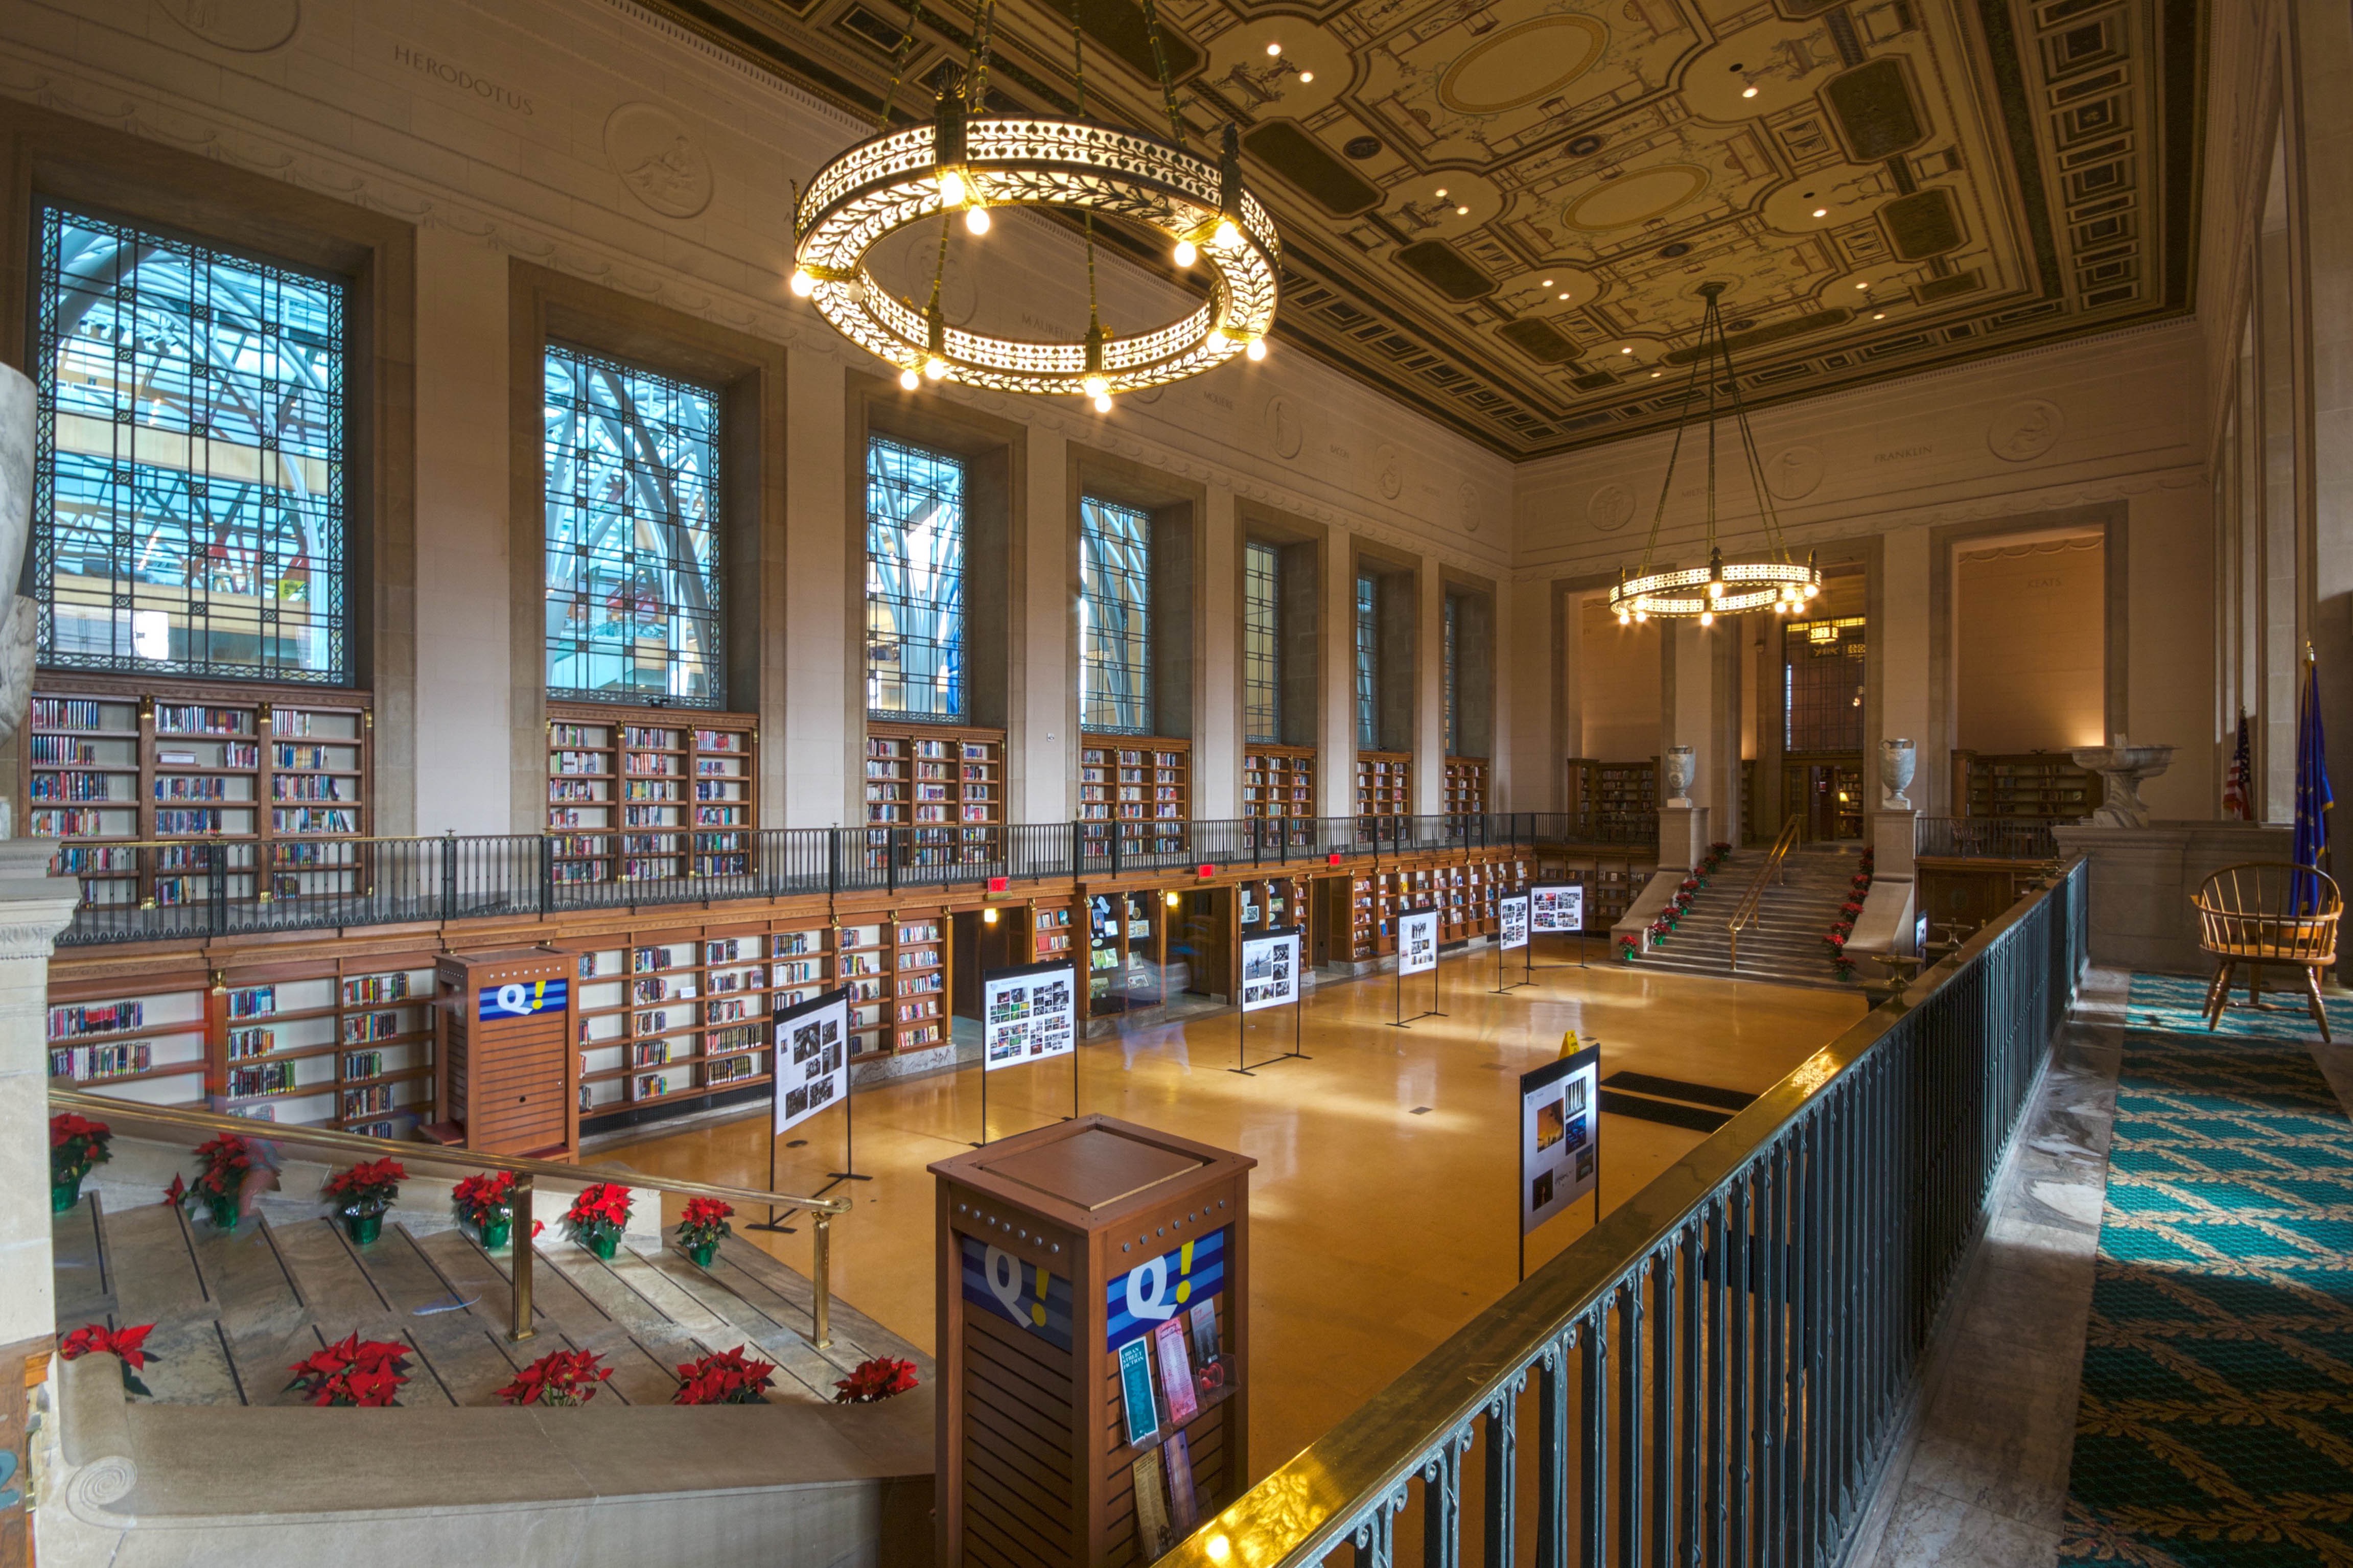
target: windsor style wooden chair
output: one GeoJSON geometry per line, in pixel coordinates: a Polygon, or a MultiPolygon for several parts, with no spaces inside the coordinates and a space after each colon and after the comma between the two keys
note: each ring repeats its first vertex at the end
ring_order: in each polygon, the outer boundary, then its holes
{"type": "Polygon", "coordinates": [[[2337,882],[2326,872],[2285,863],[2265,862],[2226,868],[2209,878],[2192,901],[2199,916],[2200,947],[2219,959],[2219,967],[2206,997],[2206,1016],[2210,1030],[2218,1026],[2234,975],[2244,966],[2249,1006],[2261,1005],[2262,970],[2266,966],[2301,968],[2307,1006],[2326,1043],[2331,1037],[2319,985],[2319,973],[2336,963],[2337,931],[2344,903],[2337,882]],[[2310,907],[2299,912],[2296,893],[2299,878],[2317,895],[2305,900],[2310,907]]]}

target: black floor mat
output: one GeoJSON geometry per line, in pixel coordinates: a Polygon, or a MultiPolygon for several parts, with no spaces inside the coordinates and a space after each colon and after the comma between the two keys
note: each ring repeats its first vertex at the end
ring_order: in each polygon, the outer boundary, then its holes
{"type": "Polygon", "coordinates": [[[1622,1069],[1602,1080],[1603,1084],[1616,1087],[1630,1092],[1683,1100],[1731,1111],[1744,1110],[1758,1098],[1754,1094],[1622,1069]]]}
{"type": "Polygon", "coordinates": [[[1704,1132],[1713,1132],[1731,1119],[1727,1114],[1684,1104],[1632,1095],[1605,1088],[1599,1091],[1599,1107],[1604,1111],[1704,1132]]]}

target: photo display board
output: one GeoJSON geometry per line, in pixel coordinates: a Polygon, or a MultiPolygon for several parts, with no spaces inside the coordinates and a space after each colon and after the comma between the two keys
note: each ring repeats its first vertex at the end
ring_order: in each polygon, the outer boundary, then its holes
{"type": "Polygon", "coordinates": [[[1300,935],[1296,927],[1278,927],[1258,936],[1245,937],[1241,944],[1241,1010],[1246,1013],[1295,1002],[1299,997],[1300,935]]]}
{"type": "Polygon", "coordinates": [[[985,1071],[1070,1054],[1076,1048],[1075,970],[1067,963],[1058,963],[986,972],[982,977],[985,1071]]]}
{"type": "Polygon", "coordinates": [[[1598,1114],[1599,1047],[1591,1046],[1521,1076],[1522,1110],[1520,1205],[1524,1237],[1564,1211],[1573,1202],[1594,1192],[1599,1181],[1598,1114]]]}
{"type": "Polygon", "coordinates": [[[1579,884],[1533,887],[1530,890],[1530,931],[1535,934],[1582,933],[1585,922],[1585,889],[1579,884]]]}
{"type": "Polygon", "coordinates": [[[842,988],[822,994],[776,1016],[774,1042],[774,1133],[779,1134],[848,1095],[849,991],[842,988]]]}
{"type": "Polygon", "coordinates": [[[1398,919],[1398,972],[1401,974],[1412,974],[1434,970],[1438,963],[1439,917],[1435,910],[1400,915],[1398,919]]]}
{"type": "Polygon", "coordinates": [[[1525,947],[1528,944],[1530,915],[1530,897],[1523,894],[1503,898],[1497,903],[1500,948],[1507,951],[1525,947]]]}

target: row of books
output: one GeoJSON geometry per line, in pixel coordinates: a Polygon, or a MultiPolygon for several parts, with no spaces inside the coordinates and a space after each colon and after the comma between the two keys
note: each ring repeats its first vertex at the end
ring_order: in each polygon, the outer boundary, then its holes
{"type": "Polygon", "coordinates": [[[111,1004],[56,1005],[49,1008],[47,1036],[53,1040],[94,1034],[113,1033],[143,1026],[143,1002],[134,1000],[111,1004]]]}

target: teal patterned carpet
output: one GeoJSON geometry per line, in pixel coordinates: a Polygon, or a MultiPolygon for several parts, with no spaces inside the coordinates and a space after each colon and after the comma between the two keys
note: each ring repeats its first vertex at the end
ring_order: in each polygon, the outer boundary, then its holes
{"type": "MultiPolygon", "coordinates": [[[[2353,1563],[2353,1130],[2304,1043],[2318,1037],[2300,995],[2276,994],[2263,1014],[2234,1006],[2210,1037],[2201,1019],[2202,982],[2141,975],[2133,978],[2061,1560],[2174,1568],[2291,1568],[2353,1563]]],[[[2330,1005],[2330,1026],[2339,1040],[2353,1038],[2353,1009],[2330,1005]]]]}

